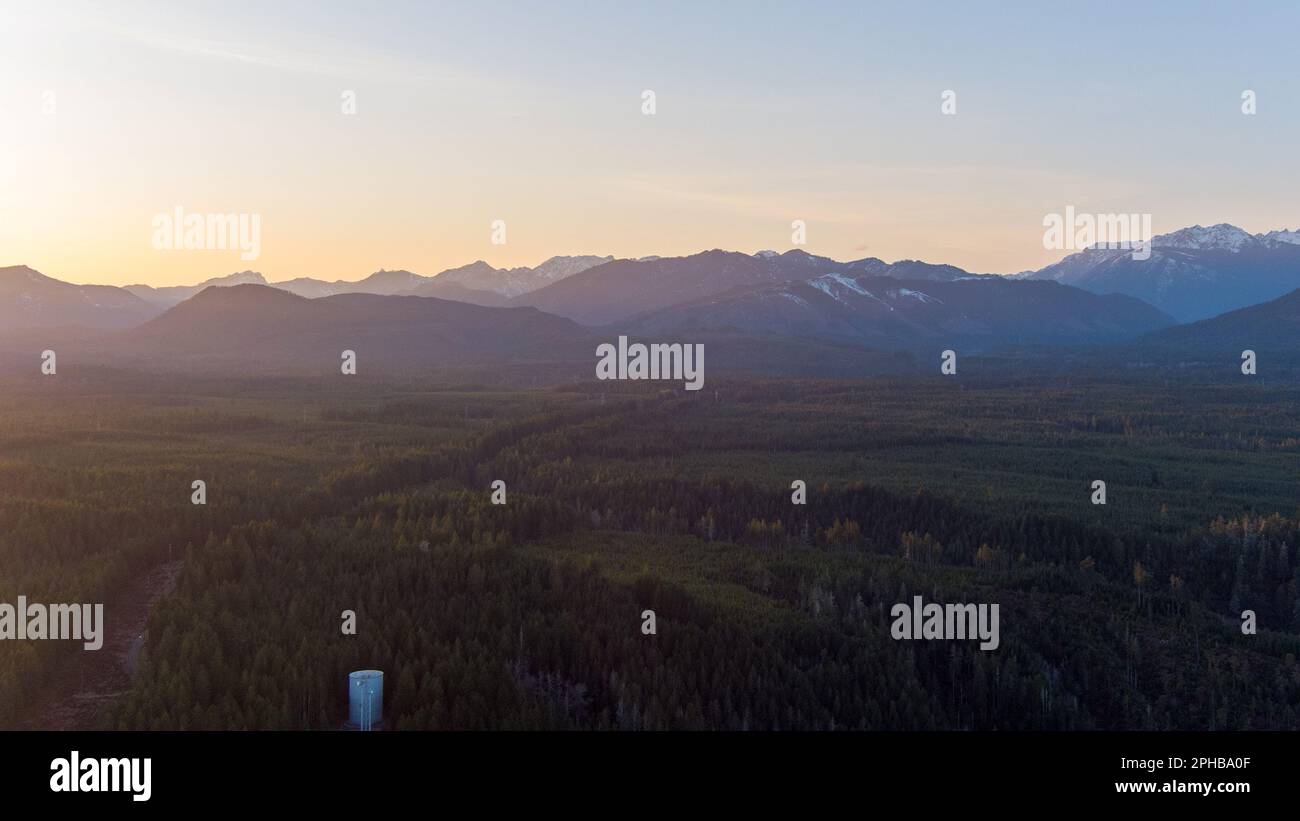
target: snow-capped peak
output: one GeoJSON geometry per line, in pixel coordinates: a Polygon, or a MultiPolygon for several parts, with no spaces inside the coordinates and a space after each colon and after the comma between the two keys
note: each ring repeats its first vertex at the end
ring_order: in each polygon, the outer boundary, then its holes
{"type": "Polygon", "coordinates": [[[614,256],[581,255],[583,256],[553,256],[535,268],[533,272],[538,279],[547,281],[563,279],[597,266],[614,260],[614,256]]]}
{"type": "Polygon", "coordinates": [[[225,286],[230,286],[242,284],[255,284],[266,285],[267,281],[261,273],[249,270],[245,270],[224,276],[211,278],[200,284],[200,288],[214,285],[225,286]]]}
{"type": "Polygon", "coordinates": [[[1251,234],[1233,225],[1221,223],[1213,226],[1205,227],[1198,225],[1154,237],[1151,243],[1153,247],[1160,249],[1206,250],[1223,250],[1236,252],[1255,239],[1251,234]]]}
{"type": "Polygon", "coordinates": [[[1223,250],[1236,253],[1252,243],[1262,243],[1266,246],[1279,244],[1300,245],[1300,230],[1277,230],[1253,235],[1235,226],[1228,224],[1220,224],[1209,227],[1195,226],[1152,238],[1152,246],[1156,249],[1211,250],[1223,250]]]}
{"type": "Polygon", "coordinates": [[[1259,236],[1262,240],[1280,243],[1300,245],[1300,229],[1295,230],[1275,230],[1259,236]]]}

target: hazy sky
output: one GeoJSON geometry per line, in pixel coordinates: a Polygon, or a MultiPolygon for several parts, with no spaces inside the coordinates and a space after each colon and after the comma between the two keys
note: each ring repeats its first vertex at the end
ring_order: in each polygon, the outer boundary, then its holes
{"type": "Polygon", "coordinates": [[[1071,205],[1081,212],[1150,213],[1156,234],[1196,223],[1232,222],[1252,231],[1299,227],[1300,3],[1136,3],[736,2],[262,2],[18,3],[0,0],[0,265],[23,263],[73,282],[179,284],[251,268],[277,281],[297,276],[358,279],[381,267],[429,274],[481,258],[496,266],[533,265],[554,254],[675,255],[717,247],[745,251],[791,248],[791,220],[807,222],[807,251],[839,258],[917,258],[1000,274],[1039,267],[1066,253],[1042,249],[1043,217],[1071,205]],[[261,257],[244,262],[236,251],[162,251],[154,249],[152,218],[177,206],[190,213],[250,213],[261,217],[261,257]],[[1256,91],[1258,114],[1241,113],[1244,89],[1256,91]],[[956,115],[941,114],[941,93],[956,91],[956,115]],[[506,222],[506,244],[492,245],[491,222],[506,222]],[[642,115],[642,91],[656,92],[656,114],[642,115]],[[341,112],[344,90],[356,91],[356,114],[341,112]]]}

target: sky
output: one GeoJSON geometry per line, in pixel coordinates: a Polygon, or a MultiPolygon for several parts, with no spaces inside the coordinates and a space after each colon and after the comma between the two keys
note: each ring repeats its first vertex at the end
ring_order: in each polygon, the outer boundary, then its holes
{"type": "Polygon", "coordinates": [[[1050,264],[1069,252],[1043,248],[1044,216],[1060,212],[1149,214],[1156,235],[1192,224],[1234,223],[1252,232],[1299,227],[1300,4],[1179,2],[1058,4],[904,2],[402,2],[0,2],[0,265],[26,264],[56,278],[81,283],[176,285],[251,268],[274,282],[300,276],[357,280],[380,268],[428,274],[481,259],[499,267],[534,265],[555,254],[681,255],[717,247],[746,252],[798,248],[836,258],[922,259],[978,272],[1013,273],[1050,264]],[[158,248],[155,219],[180,207],[185,214],[255,214],[261,225],[257,258],[243,259],[239,250],[158,248]],[[1242,114],[1244,90],[1255,92],[1256,114],[1242,114]],[[793,244],[793,221],[806,225],[804,245],[793,244]],[[943,114],[944,91],[955,92],[955,114],[943,114]],[[654,114],[642,113],[646,91],[654,91],[654,114]]]}

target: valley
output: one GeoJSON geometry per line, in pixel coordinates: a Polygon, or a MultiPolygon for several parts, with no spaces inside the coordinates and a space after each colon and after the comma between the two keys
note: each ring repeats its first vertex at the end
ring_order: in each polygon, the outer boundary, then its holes
{"type": "MultiPolygon", "coordinates": [[[[57,642],[0,641],[0,726],[131,729],[337,729],[346,710],[348,670],[383,669],[392,682],[385,726],[396,729],[1293,729],[1300,727],[1300,481],[1300,359],[1291,340],[1300,324],[1285,238],[1240,236],[1219,226],[1174,233],[1151,254],[1225,266],[1242,253],[1269,256],[1256,285],[1233,292],[1276,297],[1189,324],[1161,291],[1138,296],[1104,290],[1105,277],[980,275],[912,260],[839,262],[799,250],[745,254],[716,250],[679,258],[554,257],[537,268],[501,270],[479,262],[432,277],[385,269],[362,281],[273,283],[251,270],[193,286],[73,286],[21,266],[0,271],[0,598],[104,603],[106,647],[90,652],[57,642]],[[960,632],[919,615],[943,601],[973,615],[960,632]],[[911,601],[917,620],[907,637],[893,614],[911,601]]],[[[1093,248],[1062,261],[1058,274],[1091,261],[1128,266],[1093,248]]]]}
{"type": "MultiPolygon", "coordinates": [[[[346,670],[377,666],[391,675],[390,725],[398,729],[543,728],[1295,728],[1300,697],[1296,540],[1297,392],[1189,382],[1158,387],[1113,378],[1026,391],[1007,375],[950,379],[710,382],[708,398],[636,384],[572,384],[526,390],[401,381],[207,382],[181,395],[162,378],[121,394],[100,381],[91,395],[67,387],[45,399],[13,384],[0,423],[0,547],[7,572],[0,595],[103,596],[110,625],[130,576],[173,555],[185,557],[175,588],[151,612],[143,663],[129,690],[95,711],[92,726],[144,729],[334,728],[345,711],[346,670]],[[1000,605],[1000,648],[892,640],[890,607],[917,597],[1000,605]],[[106,552],[88,535],[109,528],[138,537],[106,552]],[[1248,607],[1259,616],[1259,635],[1241,635],[1234,614],[1248,607]],[[208,477],[208,505],[188,504],[189,479],[208,477]],[[498,478],[509,484],[509,504],[492,505],[488,488],[498,478]],[[13,415],[17,407],[44,409],[34,431],[13,415]],[[1107,505],[1089,502],[1091,479],[1108,480],[1107,505]],[[357,612],[358,635],[339,635],[342,609],[357,612]],[[807,505],[791,505],[791,480],[807,482],[807,505]],[[657,612],[657,636],[641,635],[641,612],[657,612]]],[[[31,645],[0,643],[0,722],[22,721],[25,688],[78,660],[31,645]]]]}

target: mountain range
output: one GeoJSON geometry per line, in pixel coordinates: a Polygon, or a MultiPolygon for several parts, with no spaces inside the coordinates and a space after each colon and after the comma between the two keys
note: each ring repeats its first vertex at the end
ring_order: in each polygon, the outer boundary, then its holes
{"type": "Polygon", "coordinates": [[[113,354],[121,359],[150,361],[163,358],[176,365],[194,361],[223,363],[256,371],[258,366],[294,366],[310,363],[327,372],[338,372],[341,352],[352,349],[369,368],[395,365],[460,365],[508,361],[586,359],[594,348],[590,331],[568,320],[525,307],[491,308],[433,298],[352,293],[309,299],[277,288],[249,283],[208,288],[150,321],[112,337],[113,354]]]}
{"type": "Polygon", "coordinates": [[[244,271],[189,286],[81,286],[56,280],[24,266],[0,268],[0,336],[80,328],[83,336],[101,334],[96,346],[128,358],[220,359],[231,364],[253,357],[290,365],[364,347],[372,361],[437,363],[589,358],[593,341],[625,334],[647,340],[709,338],[724,346],[710,361],[753,367],[753,351],[795,350],[841,373],[856,373],[863,351],[920,353],[941,346],[979,352],[1014,347],[1133,343],[1187,347],[1213,340],[1262,348],[1261,335],[1300,326],[1300,231],[1251,235],[1232,226],[1192,227],[1154,238],[1150,260],[1134,260],[1128,250],[1088,249],[1036,272],[1006,277],[911,260],[887,263],[875,257],[843,262],[797,250],[748,254],[716,249],[682,257],[623,259],[593,256],[555,256],[535,268],[498,269],[480,261],[429,277],[402,270],[382,270],[356,282],[302,278],[270,284],[259,272],[244,271]],[[1217,319],[1180,326],[1177,321],[1220,314],[1217,319]]]}
{"type": "Polygon", "coordinates": [[[1212,318],[1167,328],[1144,337],[1141,341],[1146,343],[1167,346],[1198,354],[1210,351],[1221,351],[1233,360],[1246,349],[1294,357],[1300,350],[1300,289],[1273,300],[1228,312],[1212,318]]]}
{"type": "Polygon", "coordinates": [[[1138,299],[1118,294],[1097,295],[1051,282],[1013,282],[1000,277],[969,277],[946,280],[897,279],[887,276],[829,273],[809,279],[746,287],[638,315],[619,324],[632,332],[651,337],[678,336],[697,330],[723,327],[881,348],[957,347],[982,349],[1003,345],[1101,343],[1125,339],[1174,324],[1172,318],[1138,299]]]}
{"type": "Polygon", "coordinates": [[[1027,279],[1048,279],[1098,293],[1122,293],[1148,302],[1183,322],[1190,322],[1269,300],[1300,288],[1300,230],[1251,234],[1227,223],[1207,227],[1195,226],[1152,238],[1150,259],[1136,260],[1130,250],[1114,248],[1091,248],[1071,255],[1040,270],[1017,275],[1027,279]]]}
{"type": "Polygon", "coordinates": [[[125,289],[111,286],[70,284],[47,276],[24,265],[0,267],[0,331],[56,327],[123,328],[139,324],[157,313],[156,308],[125,289]]]}
{"type": "Polygon", "coordinates": [[[835,273],[853,277],[866,275],[889,276],[897,274],[910,279],[952,280],[976,276],[954,267],[905,261],[891,265],[873,257],[844,263],[795,249],[784,253],[762,251],[752,255],[715,249],[686,257],[618,260],[588,269],[549,286],[518,298],[516,303],[529,305],[588,324],[599,325],[618,321],[643,313],[688,303],[740,288],[807,280],[835,273]]]}
{"type": "Polygon", "coordinates": [[[405,294],[441,297],[485,304],[500,304],[614,258],[587,255],[583,256],[555,256],[534,268],[497,269],[480,260],[465,266],[447,270],[433,276],[424,276],[404,270],[380,270],[359,281],[327,281],[305,277],[270,284],[260,272],[245,271],[211,279],[189,286],[154,287],[146,285],[125,286],[125,290],[151,304],[165,308],[178,304],[208,287],[247,284],[269,285],[310,299],[348,293],[365,293],[381,295],[405,294]]]}

